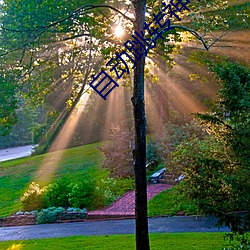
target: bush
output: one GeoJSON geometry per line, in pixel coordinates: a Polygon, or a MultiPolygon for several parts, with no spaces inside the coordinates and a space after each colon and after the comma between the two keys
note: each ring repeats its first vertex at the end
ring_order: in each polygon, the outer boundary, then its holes
{"type": "Polygon", "coordinates": [[[93,182],[90,181],[86,179],[72,186],[72,190],[70,191],[68,200],[70,205],[74,207],[80,208],[91,207],[92,203],[92,196],[94,192],[94,187],[93,182]]]}
{"type": "Polygon", "coordinates": [[[223,250],[250,250],[250,241],[247,233],[242,234],[236,233],[228,233],[227,235],[226,233],[225,239],[228,239],[230,243],[231,246],[229,247],[223,248],[223,250]],[[238,242],[235,244],[233,244],[235,240],[238,242]]]}
{"type": "Polygon", "coordinates": [[[53,206],[60,207],[68,207],[69,205],[69,200],[68,202],[69,195],[71,188],[70,182],[69,180],[65,178],[62,178],[57,181],[49,185],[45,188],[44,197],[44,201],[45,207],[49,207],[53,206]]]}
{"type": "Polygon", "coordinates": [[[87,211],[84,207],[83,209],[78,208],[71,207],[67,208],[67,213],[71,212],[86,213],[87,213],[87,211]]]}
{"type": "Polygon", "coordinates": [[[43,224],[55,222],[57,219],[58,214],[64,212],[64,208],[60,207],[50,207],[46,209],[43,209],[39,212],[38,212],[36,220],[36,224],[43,224]]]}
{"type": "Polygon", "coordinates": [[[22,205],[22,209],[25,211],[29,211],[38,210],[42,208],[44,203],[43,202],[43,195],[45,190],[40,187],[38,183],[34,182],[32,182],[29,186],[28,190],[27,190],[21,198],[22,205]]]}
{"type": "Polygon", "coordinates": [[[107,179],[102,179],[96,182],[96,186],[94,191],[93,202],[95,208],[100,208],[110,204],[117,198],[113,192],[112,190],[113,190],[116,184],[116,180],[113,178],[105,178],[107,179]]]}
{"type": "Polygon", "coordinates": [[[121,178],[117,179],[111,178],[105,178],[107,179],[102,179],[96,182],[96,185],[95,190],[93,196],[93,204],[95,208],[100,208],[106,206],[110,204],[122,195],[127,192],[134,189],[134,180],[131,178],[121,178]]]}

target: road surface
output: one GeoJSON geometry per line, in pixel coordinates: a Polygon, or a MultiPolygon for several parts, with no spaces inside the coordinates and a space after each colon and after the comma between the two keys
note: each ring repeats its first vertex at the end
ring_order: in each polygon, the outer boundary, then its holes
{"type": "MultiPolygon", "coordinates": [[[[94,235],[128,234],[135,234],[135,219],[129,219],[127,220],[115,220],[103,221],[85,222],[69,223],[49,224],[45,224],[29,226],[5,227],[0,228],[0,241],[17,240],[47,238],[65,237],[70,236],[83,235],[87,236],[94,235]]],[[[213,218],[207,218],[191,216],[181,216],[183,217],[173,216],[175,217],[155,218],[149,218],[149,232],[151,233],[188,232],[227,232],[230,230],[226,227],[222,227],[219,229],[215,225],[217,220],[213,218]]]]}
{"type": "Polygon", "coordinates": [[[24,157],[29,156],[30,156],[33,151],[32,150],[36,147],[33,145],[29,145],[27,146],[16,147],[14,148],[0,149],[0,162],[10,160],[24,157]]]}

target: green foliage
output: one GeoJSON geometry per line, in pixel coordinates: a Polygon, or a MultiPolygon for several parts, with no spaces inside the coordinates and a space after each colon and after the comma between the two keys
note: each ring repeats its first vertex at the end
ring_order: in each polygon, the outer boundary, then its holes
{"type": "Polygon", "coordinates": [[[0,81],[0,98],[1,102],[0,103],[0,136],[6,135],[10,133],[12,127],[17,121],[17,117],[16,110],[18,106],[17,96],[15,90],[16,92],[17,87],[16,86],[13,82],[13,80],[9,79],[3,75],[5,73],[1,72],[0,81]]]}
{"type": "Polygon", "coordinates": [[[41,123],[43,124],[39,124],[35,126],[32,130],[33,139],[33,143],[38,144],[40,141],[42,137],[42,135],[43,137],[45,133],[46,135],[46,131],[48,127],[48,124],[46,123],[41,123]]]}
{"type": "Polygon", "coordinates": [[[250,250],[250,243],[249,234],[245,233],[244,234],[234,233],[228,233],[224,238],[229,240],[231,246],[223,248],[223,250],[250,250]],[[236,244],[235,242],[236,240],[236,244]]]}
{"type": "Polygon", "coordinates": [[[94,194],[93,197],[93,204],[95,209],[99,208],[104,207],[110,204],[122,195],[127,192],[134,189],[134,180],[131,178],[116,178],[118,179],[110,178],[103,178],[101,179],[96,181],[94,194]]]}
{"type": "Polygon", "coordinates": [[[38,210],[43,206],[43,199],[44,189],[41,188],[38,183],[34,182],[32,182],[29,186],[28,190],[27,190],[21,198],[22,205],[22,209],[25,211],[29,211],[38,210]]]}
{"type": "Polygon", "coordinates": [[[146,155],[147,163],[147,170],[152,171],[154,171],[156,167],[157,168],[159,161],[159,157],[157,153],[157,149],[158,143],[151,139],[147,142],[146,155]]]}
{"type": "Polygon", "coordinates": [[[118,179],[108,178],[100,175],[99,178],[93,177],[88,176],[90,175],[84,175],[84,180],[81,179],[75,182],[63,177],[50,184],[42,189],[40,187],[37,183],[31,183],[29,188],[22,197],[23,209],[25,211],[40,210],[41,208],[56,207],[67,207],[71,206],[79,209],[83,208],[94,209],[104,207],[108,205],[125,193],[129,191],[134,189],[134,180],[131,178],[124,179],[120,178],[118,179]]]}
{"type": "Polygon", "coordinates": [[[68,197],[71,190],[70,184],[71,184],[69,180],[68,179],[64,177],[65,178],[61,178],[53,183],[48,185],[49,186],[45,187],[44,198],[43,196],[45,207],[57,206],[55,207],[65,207],[69,206],[69,200],[68,202],[69,197],[68,197]]]}
{"type": "Polygon", "coordinates": [[[64,212],[64,208],[60,207],[50,207],[46,209],[43,209],[39,212],[37,213],[36,224],[43,224],[55,222],[57,218],[58,214],[64,212]]]}
{"type": "Polygon", "coordinates": [[[121,178],[127,178],[133,176],[133,159],[131,146],[132,142],[132,136],[128,129],[124,129],[117,125],[113,124],[111,128],[111,135],[110,137],[111,141],[105,144],[98,149],[103,153],[105,157],[102,164],[102,168],[108,169],[110,173],[110,177],[121,178]]]}
{"type": "MultiPolygon", "coordinates": [[[[219,16],[225,20],[225,21],[224,25],[221,25],[220,29],[233,30],[242,30],[246,29],[246,30],[250,28],[249,16],[250,10],[250,3],[248,2],[246,3],[238,4],[230,6],[223,10],[216,10],[207,12],[207,17],[208,15],[211,19],[216,16],[221,15],[219,16]]],[[[216,30],[219,28],[213,27],[212,26],[212,30],[216,30]]]]}
{"type": "Polygon", "coordinates": [[[101,208],[106,206],[110,204],[117,198],[113,192],[113,190],[116,184],[116,180],[112,178],[108,178],[104,179],[101,179],[96,182],[96,184],[93,197],[93,204],[95,209],[101,208]]]}
{"type": "Polygon", "coordinates": [[[200,125],[207,131],[209,135],[201,140],[196,137],[182,143],[169,159],[169,169],[178,176],[181,173],[186,175],[179,191],[186,194],[186,198],[195,201],[201,211],[207,214],[211,214],[216,216],[234,231],[239,232],[243,232],[249,229],[249,225],[250,217],[249,213],[250,207],[250,181],[249,177],[250,155],[249,147],[250,139],[250,118],[249,114],[250,108],[250,77],[249,70],[239,65],[227,62],[222,64],[210,65],[210,68],[218,75],[222,88],[219,93],[219,96],[215,112],[211,114],[197,114],[196,117],[200,125]],[[246,215],[243,217],[237,213],[239,211],[246,211],[246,215]]]}
{"type": "Polygon", "coordinates": [[[236,181],[231,168],[226,168],[221,161],[227,157],[223,151],[223,146],[212,137],[208,137],[203,140],[200,140],[196,138],[183,143],[178,147],[177,151],[173,153],[171,160],[168,167],[175,177],[179,176],[181,174],[186,174],[182,184],[178,189],[180,193],[185,193],[187,197],[194,201],[202,211],[205,211],[209,214],[233,211],[242,209],[243,208],[239,201],[237,192],[233,191],[232,184],[236,181]]]}
{"type": "Polygon", "coordinates": [[[223,141],[227,151],[233,151],[234,157],[230,160],[235,164],[239,164],[243,166],[240,171],[244,171],[245,168],[249,168],[250,164],[250,150],[249,146],[250,142],[250,70],[245,68],[238,64],[228,62],[214,65],[210,65],[211,70],[216,73],[223,88],[219,91],[219,98],[215,115],[206,114],[197,116],[201,124],[207,124],[207,131],[210,133],[215,135],[218,140],[223,141]]]}
{"type": "Polygon", "coordinates": [[[22,102],[22,104],[20,104],[20,108],[16,111],[17,117],[17,123],[13,125],[11,131],[8,135],[2,136],[0,136],[0,148],[5,148],[32,144],[37,142],[33,142],[33,128],[36,126],[37,122],[43,120],[43,114],[42,109],[36,110],[38,109],[28,106],[24,101],[24,100],[18,102],[22,102]]]}
{"type": "Polygon", "coordinates": [[[69,194],[67,195],[69,196],[68,200],[70,205],[74,207],[81,208],[85,208],[85,207],[89,208],[93,206],[92,202],[92,198],[94,190],[94,185],[93,181],[89,181],[88,179],[85,179],[80,182],[73,185],[72,184],[72,188],[69,194]]]}

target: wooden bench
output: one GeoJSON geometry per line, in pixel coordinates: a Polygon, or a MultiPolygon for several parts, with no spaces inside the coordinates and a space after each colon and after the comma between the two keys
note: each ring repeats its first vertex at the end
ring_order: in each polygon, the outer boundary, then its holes
{"type": "Polygon", "coordinates": [[[165,168],[163,168],[159,170],[150,176],[150,182],[154,184],[158,183],[161,178],[162,180],[165,170],[165,168]]]}

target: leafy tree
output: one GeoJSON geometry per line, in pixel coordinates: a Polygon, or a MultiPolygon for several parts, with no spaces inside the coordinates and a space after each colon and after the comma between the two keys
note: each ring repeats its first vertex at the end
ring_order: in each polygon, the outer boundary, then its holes
{"type": "Polygon", "coordinates": [[[102,164],[102,168],[107,168],[110,172],[110,177],[115,178],[124,178],[133,177],[133,159],[131,149],[132,142],[132,138],[131,134],[128,129],[123,129],[118,125],[113,124],[111,128],[111,137],[110,135],[111,142],[107,142],[106,144],[100,147],[100,151],[104,154],[105,158],[102,164]]]}
{"type": "Polygon", "coordinates": [[[6,79],[6,77],[1,76],[0,79],[0,101],[1,99],[0,106],[0,136],[6,135],[10,133],[11,129],[11,128],[17,121],[17,117],[16,110],[18,106],[18,103],[15,91],[16,91],[16,87],[11,80],[6,79]]]}
{"type": "Polygon", "coordinates": [[[170,165],[171,170],[177,174],[184,173],[186,178],[183,181],[182,190],[188,198],[195,200],[203,213],[217,216],[220,220],[230,227],[232,231],[236,231],[241,233],[249,229],[250,182],[249,178],[250,156],[249,145],[250,141],[250,118],[249,114],[250,108],[250,71],[242,66],[228,62],[218,64],[210,65],[211,70],[215,72],[218,77],[222,87],[219,94],[215,112],[211,114],[196,114],[199,124],[211,135],[202,140],[194,138],[181,144],[177,151],[173,153],[170,165]],[[243,215],[238,211],[245,211],[243,215]]]}

